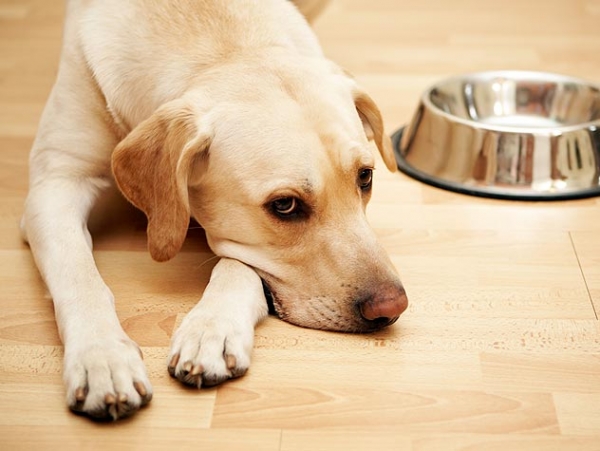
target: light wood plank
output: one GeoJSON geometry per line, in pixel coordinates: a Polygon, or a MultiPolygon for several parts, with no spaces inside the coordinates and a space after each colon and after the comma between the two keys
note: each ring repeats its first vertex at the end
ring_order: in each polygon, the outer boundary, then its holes
{"type": "Polygon", "coordinates": [[[580,387],[580,393],[572,392],[554,393],[554,400],[559,421],[561,433],[567,435],[590,435],[597,434],[600,429],[600,393],[587,393],[585,387],[580,387]]]}
{"type": "Polygon", "coordinates": [[[366,427],[358,430],[341,432],[331,431],[299,430],[284,430],[282,434],[281,451],[356,451],[386,449],[398,451],[412,451],[413,449],[411,437],[401,432],[383,432],[373,433],[366,427]]]}
{"type": "Polygon", "coordinates": [[[467,391],[453,390],[425,391],[413,390],[409,392],[381,389],[375,385],[361,389],[347,389],[343,388],[327,390],[314,387],[242,389],[232,385],[219,391],[214,413],[212,426],[216,428],[249,426],[260,428],[265,426],[287,429],[318,429],[344,431],[367,426],[372,433],[389,430],[407,433],[419,433],[440,434],[452,432],[509,434],[516,433],[534,433],[559,434],[559,429],[551,395],[543,393],[518,393],[467,391]]]}
{"type": "Polygon", "coordinates": [[[506,352],[500,353],[487,352],[481,354],[482,377],[486,386],[498,389],[552,392],[558,390],[577,393],[579,392],[600,393],[600,354],[571,353],[567,354],[511,353],[506,352]]]}
{"type": "Polygon", "coordinates": [[[596,436],[568,436],[534,435],[520,434],[516,435],[460,434],[454,435],[448,435],[421,437],[414,440],[413,445],[413,451],[469,451],[473,450],[502,451],[508,450],[515,451],[534,451],[538,450],[551,451],[598,451],[598,440],[596,436]]]}
{"type": "Polygon", "coordinates": [[[470,451],[474,450],[501,451],[509,450],[520,451],[540,450],[555,451],[598,451],[597,437],[591,436],[568,436],[519,434],[509,435],[479,434],[430,434],[422,435],[391,431],[386,431],[370,434],[368,428],[357,428],[352,431],[345,432],[305,430],[283,430],[281,451],[361,451],[373,449],[382,449],[398,451],[470,451]]]}
{"type": "Polygon", "coordinates": [[[275,451],[280,449],[280,430],[254,430],[240,429],[223,430],[176,427],[167,428],[153,427],[130,427],[131,420],[109,425],[103,424],[95,424],[80,418],[81,423],[78,427],[60,426],[38,426],[34,427],[22,426],[0,426],[0,445],[5,449],[34,450],[45,449],[78,450],[112,449],[117,450],[160,450],[171,449],[196,451],[200,449],[230,451],[246,450],[251,451],[275,451]]]}

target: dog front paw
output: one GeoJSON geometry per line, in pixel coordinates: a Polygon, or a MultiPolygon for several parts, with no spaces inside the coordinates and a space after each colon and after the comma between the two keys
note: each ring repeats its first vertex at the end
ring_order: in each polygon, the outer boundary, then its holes
{"type": "Polygon", "coordinates": [[[245,374],[249,367],[251,350],[253,345],[254,332],[252,324],[244,325],[239,321],[230,320],[223,316],[212,314],[200,308],[195,308],[184,320],[176,332],[173,338],[168,364],[169,374],[185,384],[199,388],[217,385],[229,379],[239,377],[245,374]]]}
{"type": "Polygon", "coordinates": [[[67,390],[67,404],[72,411],[100,420],[116,420],[133,414],[152,399],[152,389],[142,359],[142,354],[137,344],[127,338],[103,338],[92,343],[79,343],[66,350],[64,366],[64,377],[67,390]]]}

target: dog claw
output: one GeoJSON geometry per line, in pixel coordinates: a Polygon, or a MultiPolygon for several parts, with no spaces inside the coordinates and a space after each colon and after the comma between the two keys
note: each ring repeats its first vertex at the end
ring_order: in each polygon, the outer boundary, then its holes
{"type": "Polygon", "coordinates": [[[168,365],[168,371],[170,375],[170,376],[175,377],[175,370],[177,365],[179,361],[180,356],[179,354],[175,354],[171,359],[168,365]]]}
{"type": "MultiPolygon", "coordinates": [[[[123,393],[111,394],[113,393],[107,393],[104,397],[104,406],[100,408],[87,412],[86,413],[93,418],[100,421],[111,420],[115,420],[129,416],[137,410],[137,406],[131,405],[128,401],[129,399],[127,395],[123,393]]],[[[149,402],[148,398],[145,403],[149,402]]]]}
{"type": "Polygon", "coordinates": [[[225,360],[226,358],[226,365],[229,370],[233,370],[236,367],[237,363],[235,356],[231,355],[226,355],[225,360]]]}
{"type": "Polygon", "coordinates": [[[117,401],[115,395],[114,395],[110,393],[108,394],[106,394],[104,398],[104,403],[108,405],[111,405],[116,404],[117,401]]]}
{"type": "Polygon", "coordinates": [[[188,372],[189,373],[182,373],[179,379],[181,381],[187,385],[199,388],[201,388],[203,384],[203,379],[201,373],[196,375],[192,374],[188,372]]]}
{"type": "Polygon", "coordinates": [[[87,387],[80,387],[75,390],[74,396],[75,398],[75,403],[69,406],[72,411],[78,413],[83,411],[83,407],[87,396],[88,391],[87,387]]]}
{"type": "Polygon", "coordinates": [[[202,365],[195,365],[190,372],[191,377],[192,376],[196,376],[201,375],[204,371],[204,369],[202,365]]]}
{"type": "Polygon", "coordinates": [[[224,354],[223,357],[227,372],[222,374],[205,374],[205,367],[201,364],[194,364],[193,360],[188,360],[180,365],[181,358],[180,354],[174,354],[170,359],[168,365],[168,371],[171,377],[175,378],[187,385],[199,388],[204,387],[210,387],[221,383],[229,379],[240,377],[247,371],[243,368],[238,368],[238,362],[236,356],[229,354],[224,354]]]}
{"type": "Polygon", "coordinates": [[[142,398],[146,398],[146,397],[148,393],[146,388],[144,384],[140,382],[137,381],[133,383],[134,387],[138,393],[142,398]]]}
{"type": "Polygon", "coordinates": [[[87,392],[86,388],[82,387],[80,387],[76,389],[75,394],[75,398],[78,403],[84,402],[86,398],[87,394],[87,392]]]}

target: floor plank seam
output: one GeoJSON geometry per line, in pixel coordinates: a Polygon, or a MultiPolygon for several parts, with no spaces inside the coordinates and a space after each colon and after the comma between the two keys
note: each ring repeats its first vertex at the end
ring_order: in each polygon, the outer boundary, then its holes
{"type": "Polygon", "coordinates": [[[588,296],[589,301],[591,305],[596,320],[598,320],[598,316],[593,300],[589,285],[586,279],[585,273],[581,264],[579,256],[573,240],[572,233],[569,231],[568,233],[571,244],[578,264],[580,272],[584,282],[588,296]]]}

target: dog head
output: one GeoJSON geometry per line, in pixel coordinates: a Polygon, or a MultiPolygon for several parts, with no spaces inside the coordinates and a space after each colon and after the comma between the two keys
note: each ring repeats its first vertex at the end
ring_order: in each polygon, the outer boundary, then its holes
{"type": "Polygon", "coordinates": [[[162,106],[148,119],[137,126],[119,145],[113,154],[113,172],[118,185],[126,197],[147,215],[149,251],[154,259],[164,261],[173,257],[183,244],[191,215],[205,228],[209,245],[217,255],[238,260],[252,267],[264,281],[278,315],[289,322],[311,328],[359,332],[375,330],[393,323],[406,308],[407,299],[395,269],[367,222],[365,210],[371,194],[375,161],[369,141],[374,142],[388,168],[395,171],[396,165],[389,138],[385,135],[379,110],[369,96],[345,75],[327,70],[303,70],[284,72],[279,69],[250,75],[250,71],[241,71],[235,78],[235,83],[212,83],[212,89],[194,92],[162,106]]]}

